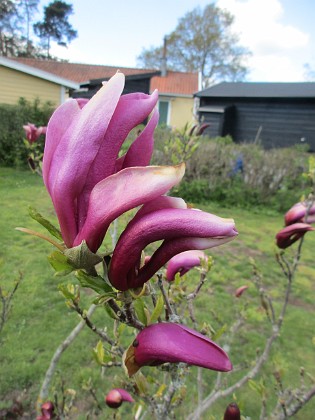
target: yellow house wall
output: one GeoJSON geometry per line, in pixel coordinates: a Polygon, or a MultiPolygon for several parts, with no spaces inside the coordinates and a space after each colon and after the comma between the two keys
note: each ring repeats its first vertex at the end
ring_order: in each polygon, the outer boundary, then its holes
{"type": "Polygon", "coordinates": [[[185,124],[194,122],[193,110],[194,106],[194,98],[183,98],[179,97],[177,98],[171,98],[170,103],[171,104],[169,125],[175,128],[179,129],[184,128],[185,124]]]}
{"type": "Polygon", "coordinates": [[[16,104],[21,96],[27,100],[32,101],[38,97],[43,102],[49,101],[58,106],[61,102],[61,92],[62,86],[24,73],[19,71],[2,66],[0,66],[0,103],[11,104],[16,104]]]}

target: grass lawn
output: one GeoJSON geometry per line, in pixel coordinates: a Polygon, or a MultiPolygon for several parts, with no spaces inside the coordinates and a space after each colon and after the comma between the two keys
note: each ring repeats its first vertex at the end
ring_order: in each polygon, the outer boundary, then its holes
{"type": "MultiPolygon", "coordinates": [[[[1,288],[10,291],[16,279],[22,274],[23,280],[14,298],[9,318],[0,336],[0,408],[10,405],[15,397],[22,396],[24,406],[30,411],[34,405],[45,373],[55,349],[79,321],[78,316],[67,307],[56,286],[61,282],[75,282],[71,276],[63,278],[55,277],[46,257],[54,250],[49,243],[15,230],[16,226],[27,227],[44,233],[44,229],[29,217],[27,206],[31,205],[51,221],[55,222],[54,211],[41,179],[27,171],[0,168],[1,209],[0,236],[1,288]]],[[[234,217],[240,235],[234,242],[210,251],[215,263],[203,293],[197,299],[197,313],[200,327],[204,321],[216,330],[226,323],[230,325],[246,302],[247,325],[236,338],[229,354],[234,364],[250,363],[264,343],[264,336],[267,326],[256,289],[252,282],[252,269],[248,258],[254,258],[264,280],[264,284],[276,302],[280,302],[285,286],[280,268],[275,262],[274,236],[283,224],[283,216],[266,210],[221,209],[218,205],[208,203],[203,209],[224,217],[234,217]],[[232,294],[235,289],[244,284],[251,286],[241,299],[236,300],[232,294]]],[[[281,336],[274,346],[270,360],[260,376],[267,387],[267,406],[272,407],[275,401],[273,372],[277,369],[281,371],[284,387],[299,387],[299,370],[302,365],[315,378],[314,313],[315,278],[314,252],[315,235],[309,232],[306,238],[302,257],[281,336]]],[[[60,377],[67,387],[76,390],[78,413],[73,418],[87,418],[80,411],[86,413],[94,401],[84,385],[90,377],[97,396],[100,401],[109,389],[119,385],[119,368],[101,372],[93,359],[91,350],[99,338],[85,328],[79,337],[61,358],[53,386],[60,389],[60,377]]],[[[260,396],[246,384],[235,396],[242,406],[244,414],[254,419],[259,418],[260,396]]],[[[231,396],[217,404],[203,418],[221,419],[223,407],[232,400],[231,396]]],[[[294,418],[306,420],[314,418],[315,398],[294,418]]],[[[196,400],[196,384],[192,379],[187,388],[187,404],[193,407],[196,400]]],[[[103,309],[99,308],[92,319],[102,327],[110,324],[103,309]]],[[[204,386],[209,388],[215,377],[213,372],[205,371],[203,377],[204,386]]],[[[184,287],[192,291],[196,280],[196,274],[189,274],[184,287]]],[[[84,306],[88,307],[94,295],[82,292],[84,306]]],[[[189,409],[181,407],[177,418],[184,418],[189,409]]],[[[145,368],[143,372],[152,374],[152,368],[145,368]]],[[[192,367],[192,378],[196,377],[196,369],[192,367]]],[[[128,341],[132,341],[133,334],[130,330],[128,341]]],[[[109,418],[103,413],[99,418],[109,418]]],[[[234,378],[241,374],[236,372],[234,378]]]]}

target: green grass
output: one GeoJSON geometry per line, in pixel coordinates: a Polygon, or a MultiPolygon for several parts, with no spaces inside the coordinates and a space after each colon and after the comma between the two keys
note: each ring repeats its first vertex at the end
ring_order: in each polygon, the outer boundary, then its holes
{"type": "MultiPolygon", "coordinates": [[[[15,281],[22,272],[23,280],[14,298],[10,316],[0,336],[0,407],[10,405],[13,398],[23,393],[23,401],[29,412],[34,406],[41,383],[54,351],[80,319],[67,307],[57,289],[58,282],[74,281],[71,276],[64,278],[56,278],[46,258],[52,251],[51,245],[35,237],[16,231],[15,227],[20,226],[44,232],[42,228],[27,215],[30,204],[51,221],[56,221],[51,203],[40,178],[30,173],[0,168],[1,211],[0,230],[1,288],[11,290],[15,281]]],[[[244,304],[248,304],[247,314],[248,324],[240,331],[229,354],[234,364],[249,362],[255,357],[257,349],[262,349],[264,342],[263,334],[268,328],[252,279],[252,272],[249,257],[254,258],[263,277],[265,285],[276,302],[280,302],[285,286],[281,271],[275,262],[275,252],[274,235],[283,225],[282,215],[266,210],[221,209],[218,205],[208,204],[201,208],[224,217],[234,217],[240,236],[230,244],[211,250],[215,263],[202,294],[197,298],[196,305],[199,325],[206,321],[217,331],[224,323],[231,324],[244,304]],[[244,284],[250,285],[249,290],[237,301],[233,295],[234,290],[244,284]]],[[[303,254],[294,286],[291,302],[281,335],[273,349],[271,358],[261,374],[268,388],[268,408],[275,402],[273,374],[275,367],[281,369],[284,385],[294,387],[299,386],[299,369],[302,365],[311,375],[315,376],[313,339],[314,331],[314,311],[315,275],[314,258],[315,234],[309,233],[306,238],[303,254]]],[[[100,401],[112,386],[119,385],[119,369],[107,371],[103,377],[91,356],[91,350],[99,339],[86,329],[63,355],[58,366],[60,376],[65,380],[65,387],[76,389],[78,409],[83,413],[92,405],[91,397],[82,388],[82,383],[91,377],[100,401]]],[[[242,404],[243,413],[254,419],[259,418],[259,396],[246,385],[236,393],[237,400],[242,404]]],[[[196,401],[196,368],[191,368],[192,376],[187,388],[187,404],[193,407],[196,401]]],[[[211,413],[218,420],[226,404],[232,400],[232,396],[218,403],[202,418],[209,419],[211,413]]],[[[315,402],[311,401],[295,418],[312,420],[315,407],[315,402]]],[[[93,320],[101,326],[110,325],[105,312],[99,308],[93,320]]],[[[197,276],[196,272],[188,275],[184,283],[187,292],[193,289],[197,276]]],[[[203,379],[206,387],[210,388],[215,378],[215,373],[204,370],[203,379]]],[[[87,308],[94,295],[82,292],[83,303],[87,308]]],[[[189,410],[183,406],[178,412],[179,418],[184,418],[189,410]]],[[[153,368],[144,368],[144,373],[153,375],[153,368]]],[[[133,333],[129,332],[127,341],[132,341],[133,333]]],[[[60,387],[57,374],[54,386],[60,387]]],[[[230,380],[241,375],[235,372],[230,380]]],[[[188,314],[184,313],[184,318],[189,323],[188,314]]]]}

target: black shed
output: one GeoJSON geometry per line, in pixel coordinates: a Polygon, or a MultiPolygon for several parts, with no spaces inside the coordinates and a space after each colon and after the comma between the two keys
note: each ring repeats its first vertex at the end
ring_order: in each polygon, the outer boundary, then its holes
{"type": "Polygon", "coordinates": [[[202,90],[194,95],[200,99],[198,112],[200,121],[209,122],[210,126],[204,133],[213,136],[220,136],[231,135],[235,142],[253,142],[259,138],[266,148],[290,146],[296,144],[306,143],[315,151],[315,83],[262,83],[240,82],[224,82],[202,90]]]}
{"type": "MultiPolygon", "coordinates": [[[[150,83],[152,77],[160,75],[160,71],[153,72],[125,75],[125,85],[123,93],[124,94],[139,92],[142,92],[148,94],[150,93],[150,83]]],[[[73,92],[72,97],[88,98],[89,100],[102,86],[102,82],[109,79],[109,77],[105,77],[98,79],[94,79],[80,85],[80,90],[73,92]]]]}

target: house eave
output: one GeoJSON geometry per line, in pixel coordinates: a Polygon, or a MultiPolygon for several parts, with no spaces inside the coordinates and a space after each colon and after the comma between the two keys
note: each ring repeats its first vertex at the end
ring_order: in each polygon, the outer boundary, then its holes
{"type": "Polygon", "coordinates": [[[79,89],[80,85],[72,81],[56,76],[51,73],[46,72],[38,69],[9,59],[4,57],[0,57],[0,65],[32,76],[37,77],[68,88],[73,89],[79,89]]]}

